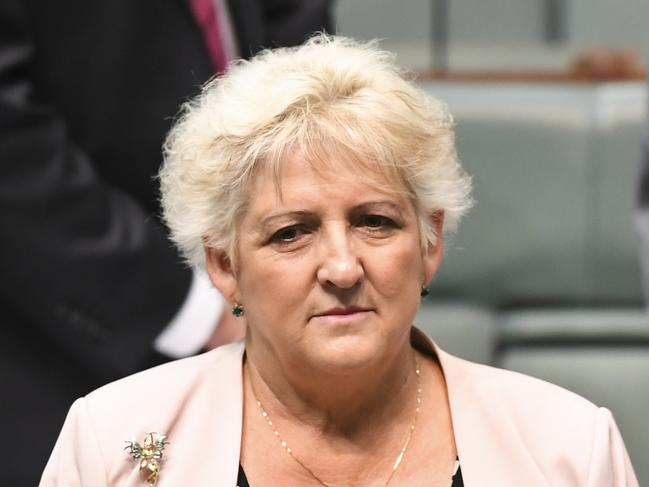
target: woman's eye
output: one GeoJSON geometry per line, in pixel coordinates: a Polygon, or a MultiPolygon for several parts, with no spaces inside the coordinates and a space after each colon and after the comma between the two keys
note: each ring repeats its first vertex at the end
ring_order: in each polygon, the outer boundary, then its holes
{"type": "Polygon", "coordinates": [[[378,229],[393,226],[392,220],[386,217],[379,215],[366,215],[361,218],[361,225],[368,228],[373,229],[378,229]]]}
{"type": "Polygon", "coordinates": [[[289,227],[283,228],[273,234],[271,241],[275,242],[286,243],[293,242],[299,238],[304,232],[304,230],[296,226],[289,227]]]}

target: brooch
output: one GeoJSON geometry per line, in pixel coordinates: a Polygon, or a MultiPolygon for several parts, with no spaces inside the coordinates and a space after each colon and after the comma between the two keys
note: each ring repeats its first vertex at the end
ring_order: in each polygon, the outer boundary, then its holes
{"type": "Polygon", "coordinates": [[[139,469],[143,476],[145,476],[149,486],[155,486],[157,481],[164,449],[167,443],[165,434],[159,436],[154,432],[150,432],[146,434],[142,445],[135,440],[126,441],[127,445],[124,450],[128,449],[133,461],[139,461],[139,469]]]}

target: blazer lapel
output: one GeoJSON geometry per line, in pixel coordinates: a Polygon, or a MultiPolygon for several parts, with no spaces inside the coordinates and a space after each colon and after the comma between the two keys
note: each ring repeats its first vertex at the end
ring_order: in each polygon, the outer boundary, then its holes
{"type": "Polygon", "coordinates": [[[224,377],[231,386],[226,389],[231,392],[231,397],[225,401],[221,398],[215,398],[220,400],[210,404],[220,404],[219,410],[212,413],[213,420],[209,428],[209,436],[213,436],[219,445],[218,458],[209,459],[210,464],[209,468],[213,475],[197,478],[214,478],[213,485],[236,486],[240,457],[242,430],[243,398],[242,364],[244,349],[244,342],[239,342],[228,346],[228,355],[224,357],[221,365],[216,365],[223,367],[222,371],[214,376],[214,380],[219,380],[224,377]]]}
{"type": "Polygon", "coordinates": [[[244,346],[241,341],[220,348],[218,356],[209,366],[209,373],[201,377],[200,382],[194,385],[195,393],[188,395],[180,409],[191,410],[189,417],[183,418],[185,425],[170,425],[168,454],[160,476],[159,487],[179,485],[207,485],[206,481],[215,486],[236,486],[241,446],[243,399],[242,374],[242,359],[244,346]]]}
{"type": "Polygon", "coordinates": [[[428,339],[439,358],[447,386],[456,445],[458,451],[464,483],[466,487],[477,487],[485,485],[504,487],[525,485],[529,487],[550,485],[527,447],[511,414],[512,410],[511,405],[503,403],[502,398],[498,396],[496,387],[483,379],[489,379],[489,374],[476,374],[476,368],[484,367],[463,360],[448,354],[428,339]]]}

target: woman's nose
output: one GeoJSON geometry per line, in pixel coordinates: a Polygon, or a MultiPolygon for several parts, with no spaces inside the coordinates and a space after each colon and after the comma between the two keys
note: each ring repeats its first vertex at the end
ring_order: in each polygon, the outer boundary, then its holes
{"type": "Polygon", "coordinates": [[[318,281],[325,286],[334,286],[341,289],[348,289],[353,287],[362,280],[364,272],[361,262],[346,231],[339,231],[325,237],[322,242],[322,260],[318,269],[317,274],[318,281]]]}

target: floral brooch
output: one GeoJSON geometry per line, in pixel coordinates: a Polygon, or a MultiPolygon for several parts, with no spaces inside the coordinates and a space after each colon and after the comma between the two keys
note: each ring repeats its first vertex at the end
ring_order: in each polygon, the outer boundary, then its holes
{"type": "Polygon", "coordinates": [[[168,443],[164,434],[159,436],[154,432],[150,432],[145,435],[142,445],[134,439],[126,442],[127,444],[124,450],[128,450],[133,460],[139,463],[139,469],[141,473],[145,478],[149,486],[155,486],[157,482],[164,450],[165,447],[168,443]]]}

